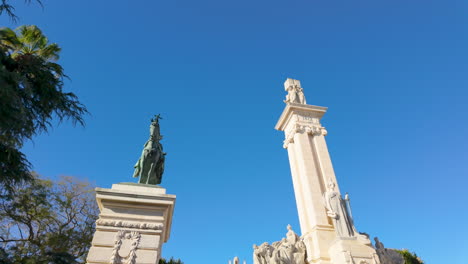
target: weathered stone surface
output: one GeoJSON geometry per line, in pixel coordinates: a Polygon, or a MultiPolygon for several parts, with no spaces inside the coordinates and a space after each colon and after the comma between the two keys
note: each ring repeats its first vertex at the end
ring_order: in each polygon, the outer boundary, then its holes
{"type": "Polygon", "coordinates": [[[288,103],[295,103],[306,104],[306,100],[299,80],[296,80],[289,78],[285,81],[284,85],[285,91],[289,92],[288,93],[285,102],[288,103]]]}
{"type": "Polygon", "coordinates": [[[403,264],[406,262],[405,261],[402,255],[395,250],[393,249],[389,249],[384,247],[383,243],[381,243],[377,237],[374,238],[375,242],[375,245],[376,251],[380,259],[381,263],[382,264],[403,264]]]}
{"type": "Polygon", "coordinates": [[[306,249],[305,245],[303,241],[292,229],[290,225],[287,226],[288,231],[285,238],[280,241],[275,242],[270,245],[266,241],[259,246],[255,245],[253,246],[254,250],[253,257],[254,264],[305,264],[306,258],[306,249]]]}
{"type": "Polygon", "coordinates": [[[175,201],[175,195],[167,195],[164,188],[139,184],[114,184],[111,189],[96,188],[96,197],[100,210],[99,218],[96,222],[96,231],[93,238],[92,245],[87,258],[87,263],[91,264],[100,263],[121,264],[125,263],[132,264],[155,264],[159,261],[163,243],[165,243],[169,238],[175,201]]]}
{"type": "Polygon", "coordinates": [[[364,244],[362,240],[361,242],[359,237],[353,237],[351,238],[337,238],[332,244],[329,250],[330,257],[333,264],[345,264],[349,263],[368,264],[380,264],[379,258],[374,248],[369,244],[364,244]]]}

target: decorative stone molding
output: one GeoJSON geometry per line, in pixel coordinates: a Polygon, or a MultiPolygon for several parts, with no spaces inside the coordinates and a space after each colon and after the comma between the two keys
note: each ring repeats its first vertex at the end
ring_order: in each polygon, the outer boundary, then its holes
{"type": "Polygon", "coordinates": [[[290,134],[286,136],[285,140],[283,142],[283,148],[288,148],[288,146],[290,143],[294,143],[294,134],[296,133],[290,133],[290,134]]]}
{"type": "Polygon", "coordinates": [[[98,225],[104,226],[119,227],[131,228],[140,229],[161,230],[163,229],[163,224],[143,223],[135,223],[122,221],[97,219],[96,223],[98,225]]]}
{"type": "Polygon", "coordinates": [[[319,124],[318,125],[310,124],[296,123],[296,124],[286,131],[285,132],[286,136],[284,141],[283,148],[287,148],[289,144],[294,142],[294,135],[297,133],[305,133],[309,134],[313,136],[323,136],[327,135],[327,130],[319,124]]]}
{"type": "Polygon", "coordinates": [[[306,126],[302,126],[302,129],[308,134],[310,134],[314,136],[318,136],[323,135],[324,137],[327,133],[327,132],[324,127],[318,126],[304,125],[306,126]]]}
{"type": "Polygon", "coordinates": [[[120,230],[116,235],[114,243],[114,247],[112,253],[110,261],[111,264],[136,264],[136,251],[138,247],[141,236],[139,232],[133,231],[120,230]],[[125,242],[125,246],[123,249],[122,246],[125,242]]]}

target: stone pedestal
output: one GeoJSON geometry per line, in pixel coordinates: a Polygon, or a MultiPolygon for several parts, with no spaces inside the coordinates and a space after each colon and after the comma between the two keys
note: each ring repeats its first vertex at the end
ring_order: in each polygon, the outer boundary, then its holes
{"type": "Polygon", "coordinates": [[[360,237],[356,237],[352,238],[337,238],[332,244],[329,250],[329,253],[331,257],[332,263],[355,264],[380,264],[379,258],[375,250],[371,245],[369,240],[365,241],[358,238],[360,237]]]}
{"type": "Polygon", "coordinates": [[[92,264],[96,263],[127,264],[155,264],[159,262],[163,243],[167,242],[169,238],[176,195],[169,195],[164,188],[157,186],[129,183],[112,184],[112,189],[96,188],[96,197],[100,211],[99,218],[96,223],[96,230],[87,259],[87,263],[92,264]]]}

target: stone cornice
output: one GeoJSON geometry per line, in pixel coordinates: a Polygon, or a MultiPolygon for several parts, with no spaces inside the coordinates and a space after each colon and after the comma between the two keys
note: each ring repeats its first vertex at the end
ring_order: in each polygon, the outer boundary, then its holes
{"type": "Polygon", "coordinates": [[[287,103],[285,108],[282,113],[275,127],[276,130],[284,131],[288,125],[291,119],[295,115],[303,115],[304,117],[313,119],[314,118],[320,120],[327,110],[327,107],[316,106],[303,104],[293,103],[287,103]]]}

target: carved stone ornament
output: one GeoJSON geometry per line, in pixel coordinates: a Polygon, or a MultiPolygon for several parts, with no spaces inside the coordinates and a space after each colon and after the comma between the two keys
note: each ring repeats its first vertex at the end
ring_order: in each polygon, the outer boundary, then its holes
{"type": "Polygon", "coordinates": [[[261,244],[260,246],[255,245],[253,246],[254,250],[253,254],[254,264],[306,264],[306,249],[305,245],[303,241],[292,229],[290,225],[287,226],[288,231],[285,238],[280,241],[275,242],[270,245],[270,244],[266,242],[261,244]]]}
{"type": "Polygon", "coordinates": [[[288,93],[285,100],[283,101],[286,103],[293,103],[306,104],[306,101],[305,96],[303,92],[303,88],[302,88],[299,80],[289,78],[285,81],[284,85],[285,91],[289,92],[288,93]]]}
{"type": "Polygon", "coordinates": [[[97,226],[98,225],[104,226],[119,227],[131,228],[140,229],[161,230],[163,229],[163,225],[161,224],[147,223],[135,223],[122,221],[110,220],[106,220],[100,219],[96,221],[97,226]]]}
{"type": "Polygon", "coordinates": [[[294,142],[294,135],[297,133],[305,133],[309,134],[313,136],[323,136],[327,135],[327,131],[324,127],[317,125],[306,124],[296,123],[293,127],[286,132],[286,135],[283,146],[285,148],[287,148],[289,144],[294,142]]]}
{"type": "Polygon", "coordinates": [[[339,192],[335,190],[336,185],[333,180],[329,179],[327,186],[327,190],[323,194],[323,198],[325,206],[327,211],[327,215],[332,219],[335,230],[338,237],[355,237],[355,229],[353,225],[352,221],[349,215],[349,210],[347,210],[346,205],[339,192]]]}
{"type": "Polygon", "coordinates": [[[138,247],[141,236],[139,232],[133,231],[119,230],[115,237],[114,246],[111,259],[110,260],[110,264],[136,264],[136,251],[138,247]]]}

